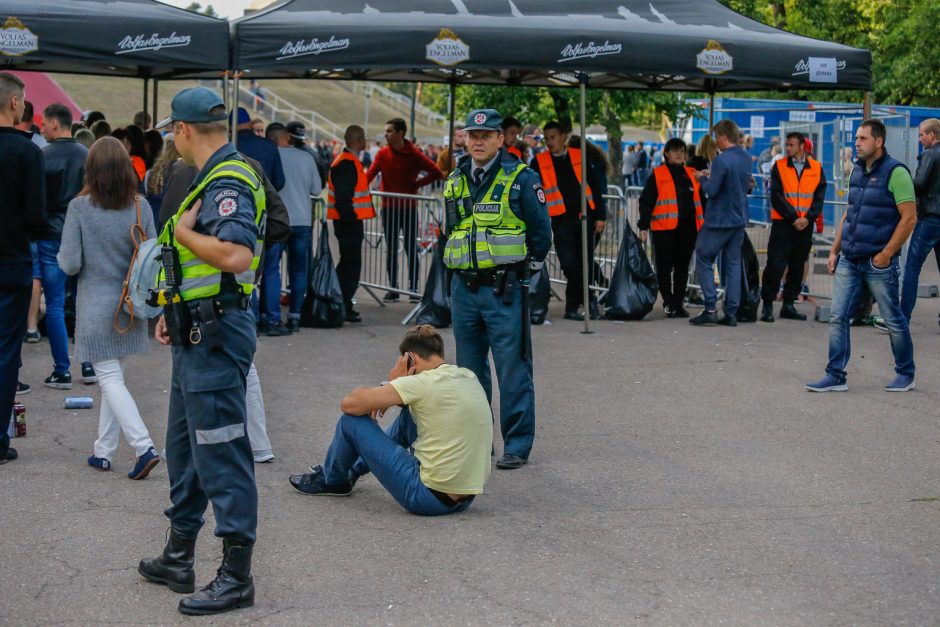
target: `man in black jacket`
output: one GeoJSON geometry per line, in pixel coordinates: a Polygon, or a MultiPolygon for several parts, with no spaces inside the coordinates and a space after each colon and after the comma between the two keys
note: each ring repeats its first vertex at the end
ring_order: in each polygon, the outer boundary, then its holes
{"type": "Polygon", "coordinates": [[[940,269],[940,120],[932,118],[922,122],[919,127],[919,138],[924,150],[918,158],[918,165],[914,178],[917,213],[917,224],[911,237],[902,280],[901,293],[901,309],[909,322],[916,303],[919,276],[924,262],[932,249],[934,252],[940,269]]]}
{"type": "MultiPolygon", "coordinates": [[[[72,114],[69,108],[60,104],[51,104],[43,112],[44,136],[48,143],[43,149],[46,189],[47,227],[37,242],[38,260],[42,285],[46,303],[46,329],[54,364],[53,372],[44,382],[46,386],[58,389],[71,389],[72,384],[65,315],[65,304],[68,278],[59,267],[56,257],[61,243],[61,235],[69,203],[81,190],[84,184],[84,166],[89,150],[71,137],[72,114]]],[[[95,383],[97,379],[91,363],[82,363],[82,381],[87,384],[95,383]]]]}
{"type": "Polygon", "coordinates": [[[0,466],[17,458],[17,452],[9,446],[8,427],[16,391],[22,342],[25,331],[32,284],[32,258],[29,245],[31,239],[36,239],[45,227],[45,188],[42,151],[30,140],[29,135],[14,128],[22,119],[25,102],[25,86],[22,80],[11,74],[0,71],[0,162],[3,166],[0,170],[0,223],[3,227],[0,231],[0,466]]]}

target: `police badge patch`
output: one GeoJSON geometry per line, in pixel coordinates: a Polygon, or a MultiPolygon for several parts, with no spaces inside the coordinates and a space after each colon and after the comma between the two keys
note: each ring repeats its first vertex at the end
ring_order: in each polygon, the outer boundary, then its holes
{"type": "Polygon", "coordinates": [[[228,217],[234,215],[237,211],[238,206],[236,198],[226,197],[221,200],[218,204],[218,212],[221,217],[228,217]]]}
{"type": "Polygon", "coordinates": [[[537,199],[538,197],[539,202],[544,204],[546,202],[546,198],[543,190],[540,186],[536,191],[537,199]]]}

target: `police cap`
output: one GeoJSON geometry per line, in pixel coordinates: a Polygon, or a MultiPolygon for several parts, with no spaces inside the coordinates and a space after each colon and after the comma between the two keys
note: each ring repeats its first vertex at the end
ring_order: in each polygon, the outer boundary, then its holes
{"type": "Polygon", "coordinates": [[[499,112],[493,109],[479,109],[470,112],[466,120],[465,131],[481,130],[502,132],[501,126],[503,119],[499,112]]]}
{"type": "Polygon", "coordinates": [[[180,91],[173,99],[171,103],[171,114],[155,126],[156,130],[170,125],[173,121],[179,121],[193,123],[204,123],[225,120],[227,116],[225,112],[211,113],[212,109],[219,107],[224,107],[224,102],[220,96],[212,90],[204,87],[192,87],[180,91]]]}

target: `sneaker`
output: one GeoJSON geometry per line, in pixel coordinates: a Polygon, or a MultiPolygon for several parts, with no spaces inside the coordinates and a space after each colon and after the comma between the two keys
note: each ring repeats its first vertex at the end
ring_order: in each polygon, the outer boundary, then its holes
{"type": "Polygon", "coordinates": [[[347,308],[345,314],[345,321],[352,323],[358,323],[362,322],[361,314],[355,310],[351,308],[347,308]]]}
{"type": "Polygon", "coordinates": [[[91,363],[82,363],[82,380],[84,384],[89,385],[97,383],[98,379],[94,369],[91,363]]]}
{"type": "Polygon", "coordinates": [[[416,295],[412,294],[408,297],[409,303],[416,304],[421,302],[422,298],[420,295],[416,295]]]}
{"type": "Polygon", "coordinates": [[[138,480],[146,478],[156,465],[160,462],[160,457],[152,446],[146,453],[137,458],[134,469],[128,473],[128,477],[133,480],[138,480]]]}
{"type": "Polygon", "coordinates": [[[18,454],[15,448],[9,447],[5,455],[0,456],[0,465],[2,465],[15,460],[18,459],[18,454]]]}
{"type": "Polygon", "coordinates": [[[717,324],[722,326],[735,327],[737,326],[737,319],[735,315],[727,315],[727,314],[717,321],[717,324]]]}
{"type": "Polygon", "coordinates": [[[27,384],[18,381],[17,386],[16,395],[18,396],[28,394],[31,390],[31,386],[27,384]]]}
{"type": "Polygon", "coordinates": [[[895,379],[885,387],[885,390],[889,392],[904,392],[912,390],[916,387],[913,376],[901,375],[897,375],[895,379]]]}
{"type": "Polygon", "coordinates": [[[882,317],[878,317],[872,320],[872,326],[880,331],[885,333],[889,333],[889,329],[882,317]]]}
{"type": "Polygon", "coordinates": [[[576,321],[583,321],[585,316],[577,311],[566,311],[564,314],[564,319],[576,321]]]}
{"type": "Polygon", "coordinates": [[[690,318],[690,314],[684,307],[679,307],[674,310],[674,317],[687,319],[690,318]]]}
{"type": "Polygon", "coordinates": [[[267,452],[269,453],[264,453],[252,456],[254,463],[266,463],[272,461],[275,457],[273,453],[267,452]]]}
{"type": "Polygon", "coordinates": [[[396,292],[389,291],[384,295],[382,300],[385,302],[398,302],[401,296],[396,292]]]}
{"type": "Polygon", "coordinates": [[[815,392],[841,392],[848,391],[848,386],[844,381],[840,382],[832,376],[827,374],[821,380],[811,383],[806,384],[805,387],[808,391],[815,392]]]}
{"type": "Polygon", "coordinates": [[[287,322],[287,328],[293,333],[299,332],[300,327],[300,323],[299,318],[290,318],[287,322]]]}
{"type": "Polygon", "coordinates": [[[97,457],[93,455],[87,459],[88,465],[100,471],[111,471],[111,463],[108,459],[97,457]]]}
{"type": "Polygon", "coordinates": [[[286,326],[280,323],[276,323],[278,324],[269,325],[268,329],[265,331],[265,335],[269,337],[278,337],[290,335],[292,334],[292,331],[286,326]]]}
{"type": "Polygon", "coordinates": [[[27,330],[24,336],[24,341],[27,343],[39,343],[42,337],[38,330],[27,330]]]}
{"type": "Polygon", "coordinates": [[[53,389],[68,390],[72,390],[72,381],[70,373],[58,373],[54,372],[44,380],[44,385],[53,389]]]}
{"type": "Polygon", "coordinates": [[[312,466],[310,473],[289,476],[289,483],[298,491],[310,495],[343,496],[347,496],[351,494],[353,487],[350,482],[345,482],[338,484],[327,484],[325,481],[322,466],[312,466]]]}

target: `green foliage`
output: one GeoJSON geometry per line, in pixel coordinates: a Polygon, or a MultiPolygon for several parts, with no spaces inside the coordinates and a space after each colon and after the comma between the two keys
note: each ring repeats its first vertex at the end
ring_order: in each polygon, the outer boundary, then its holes
{"type": "MultiPolygon", "coordinates": [[[[936,32],[940,21],[940,2],[919,0],[785,0],[776,2],[763,0],[720,0],[727,6],[754,19],[803,35],[837,42],[870,50],[873,56],[873,92],[876,103],[933,106],[940,105],[940,38],[936,32]]],[[[816,99],[845,99],[845,94],[816,92],[809,96],[816,99]]]]}
{"type": "Polygon", "coordinates": [[[207,5],[204,9],[201,4],[197,2],[192,2],[184,9],[192,12],[199,13],[211,17],[218,17],[218,15],[214,9],[211,5],[207,5]]]}

